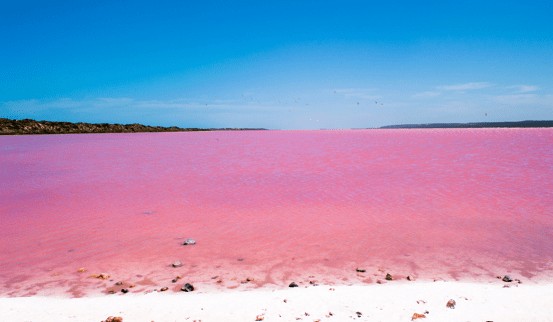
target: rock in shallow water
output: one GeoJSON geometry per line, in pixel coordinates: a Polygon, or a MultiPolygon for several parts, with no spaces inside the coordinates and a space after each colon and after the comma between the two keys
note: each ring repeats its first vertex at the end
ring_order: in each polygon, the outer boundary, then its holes
{"type": "Polygon", "coordinates": [[[298,284],[294,282],[290,283],[289,286],[290,288],[297,287],[298,287],[298,284]]]}
{"type": "Polygon", "coordinates": [[[196,243],[197,242],[193,239],[189,238],[185,240],[182,245],[195,245],[196,243]]]}
{"type": "Polygon", "coordinates": [[[502,279],[502,281],[507,282],[511,282],[513,281],[511,277],[509,275],[505,275],[502,279]]]}
{"type": "Polygon", "coordinates": [[[172,267],[177,268],[183,266],[182,262],[178,260],[176,262],[175,260],[172,264],[171,263],[172,267]]]}
{"type": "Polygon", "coordinates": [[[181,289],[181,291],[187,292],[191,292],[194,291],[194,287],[190,283],[186,283],[186,285],[185,283],[181,289]]]}

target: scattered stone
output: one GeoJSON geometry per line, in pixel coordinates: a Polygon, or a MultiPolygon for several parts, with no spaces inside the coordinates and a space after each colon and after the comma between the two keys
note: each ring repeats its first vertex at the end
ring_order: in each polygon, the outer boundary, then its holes
{"type": "Polygon", "coordinates": [[[306,316],[310,316],[310,314],[306,312],[303,314],[306,316]]]}
{"type": "Polygon", "coordinates": [[[389,281],[393,280],[393,278],[391,274],[387,273],[385,278],[388,282],[389,281]]]}
{"type": "Polygon", "coordinates": [[[79,273],[83,273],[87,271],[87,269],[83,267],[80,268],[76,271],[79,273]]]}
{"type": "Polygon", "coordinates": [[[366,270],[361,268],[357,268],[356,271],[357,272],[361,273],[365,273],[366,271],[366,270]]]}
{"type": "Polygon", "coordinates": [[[114,284],[118,286],[123,284],[123,282],[119,281],[114,284]]]}
{"type": "Polygon", "coordinates": [[[118,316],[114,317],[115,316],[110,316],[105,320],[101,322],[123,322],[123,318],[118,316]]]}
{"type": "Polygon", "coordinates": [[[162,287],[160,290],[160,292],[163,292],[168,290],[168,287],[162,287]]]}
{"type": "Polygon", "coordinates": [[[383,284],[383,281],[382,281],[378,279],[376,281],[377,284],[383,284]]]}
{"type": "Polygon", "coordinates": [[[129,290],[125,288],[124,288],[120,290],[122,291],[121,292],[125,294],[129,292],[129,290]]]}
{"type": "Polygon", "coordinates": [[[128,288],[129,287],[130,288],[134,288],[135,286],[135,284],[129,284],[128,288]]]}
{"type": "Polygon", "coordinates": [[[416,300],[417,304],[422,304],[420,303],[425,304],[426,304],[426,301],[424,300],[417,300],[417,302],[416,300]]]}
{"type": "Polygon", "coordinates": [[[505,275],[502,279],[502,281],[507,282],[511,282],[513,281],[509,275],[505,275]]]}
{"type": "Polygon", "coordinates": [[[284,299],[283,302],[286,303],[287,303],[287,299],[284,299]]]}
{"type": "Polygon", "coordinates": [[[455,309],[456,301],[452,299],[451,299],[446,303],[446,307],[451,309],[455,309]]]}
{"type": "Polygon", "coordinates": [[[298,287],[298,284],[294,282],[290,283],[289,286],[290,288],[297,287],[298,287]]]}
{"type": "Polygon", "coordinates": [[[186,285],[185,283],[181,289],[181,291],[187,292],[191,292],[194,291],[194,287],[190,283],[186,283],[186,285]]]}
{"type": "Polygon", "coordinates": [[[426,318],[426,316],[424,314],[414,313],[412,316],[411,320],[413,321],[414,320],[421,318],[426,318]]]}
{"type": "Polygon", "coordinates": [[[264,320],[264,316],[262,315],[257,315],[256,318],[255,322],[256,321],[263,321],[264,320]]]}
{"type": "Polygon", "coordinates": [[[412,281],[413,279],[408,275],[406,278],[408,281],[412,281]]]}
{"type": "Polygon", "coordinates": [[[99,279],[106,280],[110,278],[110,275],[105,273],[102,273],[98,274],[93,274],[89,276],[95,278],[99,279]]]}
{"type": "Polygon", "coordinates": [[[253,278],[249,278],[249,277],[241,281],[241,284],[245,284],[250,282],[254,280],[253,278]]]}
{"type": "Polygon", "coordinates": [[[237,261],[244,261],[244,258],[238,258],[237,261]]]}
{"type": "Polygon", "coordinates": [[[172,278],[172,283],[176,283],[180,278],[181,280],[181,276],[180,275],[176,276],[173,280],[172,278]]]}
{"type": "Polygon", "coordinates": [[[514,282],[515,280],[518,284],[522,284],[522,281],[520,279],[515,279],[514,282]]]}
{"type": "Polygon", "coordinates": [[[172,264],[171,263],[172,267],[177,268],[183,266],[182,262],[178,260],[176,262],[175,260],[172,264]]]}
{"type": "Polygon", "coordinates": [[[359,311],[356,312],[356,313],[359,318],[362,316],[362,313],[359,311]]]}
{"type": "Polygon", "coordinates": [[[182,245],[195,245],[196,243],[197,242],[193,239],[189,238],[185,240],[182,245]]]}

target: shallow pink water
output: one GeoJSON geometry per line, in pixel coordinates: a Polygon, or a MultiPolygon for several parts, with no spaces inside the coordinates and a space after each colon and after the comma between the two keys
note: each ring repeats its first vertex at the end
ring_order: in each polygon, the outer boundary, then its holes
{"type": "Polygon", "coordinates": [[[465,129],[455,130],[276,131],[22,136],[0,136],[0,295],[19,296],[66,291],[75,296],[99,292],[120,280],[138,284],[132,291],[141,292],[165,285],[176,290],[186,280],[204,287],[242,288],[264,285],[286,286],[292,280],[307,284],[310,279],[328,283],[372,283],[389,272],[397,277],[487,280],[506,273],[525,278],[553,277],[553,129],[465,129]],[[111,274],[110,280],[102,281],[88,276],[104,272],[111,274]],[[195,246],[180,246],[188,236],[199,241],[195,246]],[[169,267],[174,260],[183,261],[183,268],[169,267]],[[170,283],[177,274],[184,277],[178,284],[170,283]],[[246,277],[255,279],[251,283],[239,284],[246,277]],[[357,267],[366,269],[367,273],[355,273],[357,267]],[[87,273],[76,272],[83,266],[87,273]]]}

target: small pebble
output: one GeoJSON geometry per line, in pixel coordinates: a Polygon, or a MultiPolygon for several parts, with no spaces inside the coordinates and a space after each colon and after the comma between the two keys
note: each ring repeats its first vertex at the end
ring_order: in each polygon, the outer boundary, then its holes
{"type": "Polygon", "coordinates": [[[195,245],[196,243],[197,242],[193,239],[189,238],[185,240],[182,245],[195,245]]]}
{"type": "Polygon", "coordinates": [[[393,280],[392,275],[388,273],[387,272],[385,279],[389,281],[393,280]]]}
{"type": "Polygon", "coordinates": [[[362,273],[365,273],[367,271],[365,269],[358,268],[357,267],[356,272],[362,273]]]}
{"type": "Polygon", "coordinates": [[[181,291],[187,292],[191,292],[194,291],[194,287],[190,283],[186,283],[186,285],[185,283],[181,289],[181,291]]]}
{"type": "Polygon", "coordinates": [[[418,319],[422,318],[426,318],[426,316],[424,314],[414,313],[411,318],[412,321],[418,319]]]}
{"type": "Polygon", "coordinates": [[[123,288],[125,289],[121,289],[121,292],[124,293],[128,293],[129,291],[130,290],[123,288]]]}
{"type": "Polygon", "coordinates": [[[176,261],[171,264],[173,266],[171,267],[177,268],[183,266],[182,262],[178,260],[176,261]]]}
{"type": "Polygon", "coordinates": [[[513,281],[509,275],[505,275],[502,279],[502,281],[507,282],[511,282],[513,281]]]}
{"type": "Polygon", "coordinates": [[[169,290],[168,289],[168,287],[163,287],[159,290],[162,292],[169,290]]]}
{"type": "Polygon", "coordinates": [[[451,309],[455,309],[456,301],[452,299],[451,299],[447,302],[446,307],[451,309]]]}
{"type": "Polygon", "coordinates": [[[294,282],[290,283],[289,286],[290,288],[297,287],[298,287],[298,284],[294,282]]]}

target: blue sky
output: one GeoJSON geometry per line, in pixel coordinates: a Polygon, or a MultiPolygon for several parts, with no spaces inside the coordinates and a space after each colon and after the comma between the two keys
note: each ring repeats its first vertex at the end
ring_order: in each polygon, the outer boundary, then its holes
{"type": "Polygon", "coordinates": [[[553,7],[552,1],[387,1],[220,1],[47,1],[5,0],[0,3],[0,117],[64,121],[131,123],[193,127],[260,127],[279,129],[356,128],[406,123],[537,120],[553,119],[553,7]]]}

